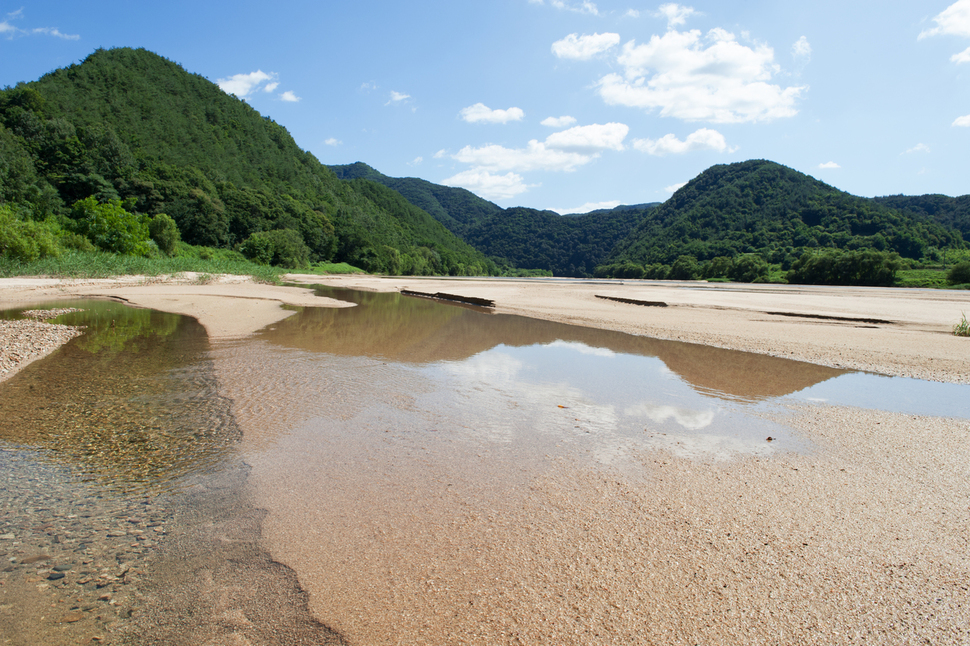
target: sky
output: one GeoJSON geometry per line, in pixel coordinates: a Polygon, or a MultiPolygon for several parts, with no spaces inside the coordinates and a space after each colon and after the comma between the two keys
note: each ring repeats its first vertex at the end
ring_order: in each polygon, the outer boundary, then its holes
{"type": "Polygon", "coordinates": [[[768,158],[859,196],[940,193],[953,196],[970,194],[970,0],[873,1],[640,3],[625,0],[355,1],[206,2],[52,1],[0,3],[0,87],[12,86],[82,60],[98,48],[144,47],[210,80],[288,129],[298,144],[326,164],[365,163],[392,177],[419,177],[435,183],[463,187],[504,207],[524,206],[566,213],[659,201],[712,165],[768,158]]]}

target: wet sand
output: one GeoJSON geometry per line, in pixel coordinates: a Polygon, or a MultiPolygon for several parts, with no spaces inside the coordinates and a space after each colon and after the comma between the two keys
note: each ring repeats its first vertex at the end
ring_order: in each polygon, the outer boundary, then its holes
{"type": "MultiPolygon", "coordinates": [[[[219,348],[214,362],[243,434],[255,505],[266,510],[260,542],[274,558],[295,571],[315,618],[355,644],[541,643],[966,644],[970,636],[970,421],[818,405],[774,413],[815,447],[806,453],[777,452],[718,461],[672,447],[631,453],[623,469],[597,465],[569,451],[532,464],[487,445],[476,450],[437,438],[475,423],[474,419],[438,418],[415,404],[421,385],[371,360],[319,382],[301,362],[320,359],[289,350],[287,363],[264,347],[244,348],[236,342],[219,348]],[[362,441],[361,430],[387,439],[362,441]]],[[[968,292],[642,283],[628,284],[294,276],[294,281],[381,291],[439,291],[495,300],[499,312],[793,358],[828,365],[970,384],[970,340],[951,336],[952,327],[970,307],[968,292]],[[644,307],[595,298],[597,294],[668,303],[669,307],[644,307]]],[[[63,285],[13,288],[0,282],[0,307],[79,294],[121,297],[149,307],[197,313],[212,335],[227,337],[255,331],[257,308],[270,323],[283,319],[280,303],[325,305],[301,289],[276,288],[253,304],[239,297],[263,286],[63,285]],[[248,323],[226,330],[217,323],[227,317],[248,323]]]]}

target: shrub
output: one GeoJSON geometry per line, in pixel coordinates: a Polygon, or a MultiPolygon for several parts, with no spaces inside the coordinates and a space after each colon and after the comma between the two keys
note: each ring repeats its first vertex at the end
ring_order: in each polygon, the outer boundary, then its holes
{"type": "Polygon", "coordinates": [[[797,284],[864,285],[892,285],[901,266],[900,258],[897,253],[876,251],[871,250],[845,251],[831,250],[821,253],[806,252],[793,266],[787,275],[787,282],[797,284]]]}
{"type": "Polygon", "coordinates": [[[120,200],[111,200],[101,204],[92,196],[74,203],[71,215],[76,222],[75,227],[77,232],[87,237],[94,245],[103,250],[122,254],[143,256],[149,254],[149,229],[147,216],[129,212],[124,209],[120,200]]]}
{"type": "Polygon", "coordinates": [[[733,281],[749,283],[758,282],[763,282],[768,278],[769,272],[769,265],[760,255],[754,254],[745,254],[734,259],[733,263],[728,275],[733,281]]]}
{"type": "Polygon", "coordinates": [[[239,250],[245,257],[258,264],[280,266],[290,268],[302,268],[308,266],[310,251],[299,233],[291,229],[281,229],[270,231],[255,232],[240,245],[239,250]]]}
{"type": "Polygon", "coordinates": [[[953,266],[949,269],[946,276],[947,282],[951,285],[966,284],[970,284],[970,261],[966,262],[963,262],[953,266]]]}
{"type": "Polygon", "coordinates": [[[37,259],[59,255],[60,249],[56,242],[57,226],[46,221],[40,222],[20,219],[8,206],[4,205],[0,207],[0,256],[23,263],[31,262],[37,259]]]}
{"type": "Polygon", "coordinates": [[[157,244],[159,249],[167,255],[172,255],[174,252],[180,239],[179,230],[174,220],[164,213],[160,213],[153,218],[149,224],[149,233],[152,240],[157,244]]]}

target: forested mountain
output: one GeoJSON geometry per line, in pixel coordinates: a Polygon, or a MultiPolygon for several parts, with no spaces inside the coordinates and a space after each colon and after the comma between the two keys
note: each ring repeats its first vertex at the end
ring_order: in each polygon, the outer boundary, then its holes
{"type": "Polygon", "coordinates": [[[932,249],[966,248],[961,234],[924,214],[897,210],[875,200],[853,196],[777,163],[764,160],[752,160],[733,164],[713,166],[691,181],[658,208],[649,211],[631,233],[614,248],[600,274],[615,275],[618,268],[626,264],[645,266],[654,264],[671,265],[684,256],[703,262],[720,257],[731,259],[744,254],[757,254],[769,263],[777,263],[787,270],[808,249],[870,250],[895,252],[904,258],[919,259],[932,249]]]}
{"type": "Polygon", "coordinates": [[[488,273],[495,265],[449,232],[433,218],[367,181],[343,182],[311,154],[299,148],[286,130],[206,79],[148,51],[123,48],[97,51],[82,62],[0,92],[0,204],[11,205],[20,216],[38,220],[50,217],[70,218],[75,202],[92,196],[103,204],[119,199],[127,211],[154,217],[163,212],[173,218],[184,241],[201,246],[232,247],[260,232],[294,232],[282,237],[306,244],[311,259],[346,261],[370,271],[415,273],[488,273]]]}
{"type": "Polygon", "coordinates": [[[400,193],[407,201],[428,213],[458,236],[463,236],[472,227],[481,223],[491,216],[502,211],[501,207],[478,196],[465,189],[434,184],[420,178],[394,178],[385,175],[364,163],[357,162],[353,164],[330,166],[338,177],[345,180],[366,179],[382,184],[400,193]]]}
{"type": "Polygon", "coordinates": [[[353,164],[329,167],[342,179],[362,178],[375,181],[396,191],[413,204],[425,210],[454,233],[483,253],[519,268],[546,270],[557,276],[583,277],[592,275],[596,267],[605,259],[616,243],[625,237],[633,227],[654,204],[617,207],[611,210],[600,210],[587,214],[562,216],[554,212],[519,207],[504,209],[464,189],[438,185],[418,178],[393,178],[382,174],[366,164],[359,162],[353,164]]]}
{"type": "Polygon", "coordinates": [[[583,277],[592,276],[596,268],[608,255],[615,245],[627,235],[652,207],[647,206],[640,209],[619,209],[576,216],[562,216],[553,212],[518,207],[508,209],[496,214],[467,231],[464,238],[477,249],[491,256],[500,256],[518,267],[548,270],[557,276],[583,277]]]}
{"type": "Polygon", "coordinates": [[[960,231],[965,241],[970,242],[970,195],[952,197],[936,194],[918,196],[911,196],[897,195],[873,198],[877,203],[906,213],[931,219],[943,225],[960,231]]]}

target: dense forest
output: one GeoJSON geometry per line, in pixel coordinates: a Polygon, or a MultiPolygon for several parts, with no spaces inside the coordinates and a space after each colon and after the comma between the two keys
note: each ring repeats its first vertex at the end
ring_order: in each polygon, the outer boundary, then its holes
{"type": "Polygon", "coordinates": [[[730,276],[737,261],[758,265],[761,279],[767,275],[767,264],[775,264],[788,271],[807,254],[854,253],[870,252],[880,257],[918,260],[939,256],[944,249],[967,249],[960,231],[925,213],[899,210],[879,201],[853,196],[777,163],[764,160],[755,160],[711,167],[675,193],[667,202],[648,212],[631,233],[614,248],[597,275],[692,278],[730,276]]]}
{"type": "MultiPolygon", "coordinates": [[[[239,250],[254,259],[295,265],[321,260],[345,261],[368,271],[389,273],[494,274],[496,266],[424,212],[370,181],[343,182],[309,153],[300,149],[286,130],[214,84],[149,51],[123,48],[97,51],[82,62],[0,92],[0,200],[7,220],[19,220],[21,228],[43,222],[57,243],[83,247],[86,241],[109,251],[122,251],[107,235],[91,237],[92,228],[116,226],[118,236],[135,239],[152,233],[151,222],[174,223],[182,241],[195,245],[239,250]]],[[[148,246],[135,246],[127,252],[147,253],[160,245],[154,236],[148,246]]]]}

